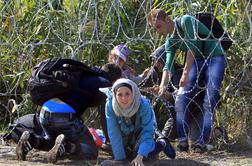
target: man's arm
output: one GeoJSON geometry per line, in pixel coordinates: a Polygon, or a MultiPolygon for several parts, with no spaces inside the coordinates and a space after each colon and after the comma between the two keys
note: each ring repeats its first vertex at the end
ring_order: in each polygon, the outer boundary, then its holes
{"type": "Polygon", "coordinates": [[[158,95],[161,96],[164,94],[166,87],[170,79],[170,76],[172,72],[174,69],[173,62],[174,64],[176,49],[171,46],[172,43],[171,43],[169,39],[167,40],[166,41],[165,45],[166,53],[166,60],[165,64],[163,68],[163,72],[161,82],[159,86],[159,90],[158,95]]]}
{"type": "Polygon", "coordinates": [[[191,68],[194,61],[194,54],[190,49],[187,53],[185,64],[183,71],[183,73],[180,80],[179,86],[182,87],[186,86],[186,84],[187,84],[189,80],[188,81],[189,77],[188,79],[189,72],[191,68]]]}
{"type": "Polygon", "coordinates": [[[170,72],[165,70],[166,71],[163,71],[161,83],[160,83],[158,95],[161,96],[164,94],[166,87],[166,86],[168,83],[170,75],[170,72]]]}

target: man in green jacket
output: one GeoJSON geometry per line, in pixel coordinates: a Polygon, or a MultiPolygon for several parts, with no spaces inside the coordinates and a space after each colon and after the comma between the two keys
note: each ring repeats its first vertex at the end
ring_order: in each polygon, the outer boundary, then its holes
{"type": "Polygon", "coordinates": [[[201,129],[197,140],[193,142],[192,147],[196,152],[204,152],[206,149],[206,144],[209,142],[211,133],[215,109],[217,105],[219,97],[218,96],[218,92],[221,86],[226,66],[226,60],[224,55],[224,51],[218,39],[214,39],[210,30],[203,24],[193,16],[184,15],[179,19],[172,20],[163,10],[157,9],[152,9],[148,17],[149,24],[161,35],[167,36],[165,44],[166,54],[166,62],[163,71],[162,79],[159,88],[159,95],[163,94],[173,72],[173,66],[175,59],[177,49],[186,53],[186,60],[182,76],[180,80],[178,93],[176,99],[175,105],[178,140],[179,141],[178,148],[183,151],[187,151],[189,147],[188,142],[188,116],[189,112],[188,105],[193,102],[195,97],[202,89],[198,84],[200,79],[203,79],[205,84],[205,93],[203,101],[202,116],[203,117],[202,122],[198,122],[200,130],[201,129]],[[208,38],[200,38],[199,34],[206,36],[208,38]]]}

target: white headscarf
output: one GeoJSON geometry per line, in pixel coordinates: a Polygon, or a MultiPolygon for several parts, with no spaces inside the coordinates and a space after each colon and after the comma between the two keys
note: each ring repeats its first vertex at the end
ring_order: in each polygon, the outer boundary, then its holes
{"type": "Polygon", "coordinates": [[[141,95],[140,91],[136,84],[132,81],[128,79],[122,78],[120,79],[119,79],[113,84],[112,89],[113,95],[112,102],[112,106],[114,111],[116,115],[122,117],[126,117],[128,118],[133,116],[138,110],[140,105],[141,95]],[[133,101],[131,105],[127,108],[125,109],[121,108],[116,99],[116,92],[118,85],[123,84],[127,84],[132,87],[133,101]]]}

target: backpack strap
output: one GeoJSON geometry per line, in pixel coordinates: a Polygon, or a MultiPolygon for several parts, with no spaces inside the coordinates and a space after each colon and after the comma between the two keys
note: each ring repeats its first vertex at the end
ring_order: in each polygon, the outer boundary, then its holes
{"type": "MultiPolygon", "coordinates": [[[[181,26],[181,17],[180,17],[176,19],[175,22],[176,26],[178,29],[178,31],[183,33],[183,30],[181,26]]],[[[188,52],[185,52],[183,62],[183,66],[185,66],[186,59],[187,53],[188,52]]]]}
{"type": "MultiPolygon", "coordinates": [[[[182,32],[183,34],[183,30],[181,26],[181,17],[180,17],[176,19],[175,22],[177,29],[178,27],[179,32],[182,32]]],[[[187,52],[185,52],[183,63],[183,67],[185,64],[186,60],[187,52]]],[[[201,51],[203,51],[205,47],[205,42],[203,41],[201,49],[201,51]]],[[[201,38],[205,38],[201,36],[203,35],[199,34],[198,34],[201,38]]],[[[199,19],[197,15],[196,19],[200,21],[199,22],[201,21],[199,19]]]]}
{"type": "Polygon", "coordinates": [[[180,17],[176,19],[175,22],[177,29],[178,27],[179,32],[183,32],[183,30],[181,26],[181,17],[180,17]]]}

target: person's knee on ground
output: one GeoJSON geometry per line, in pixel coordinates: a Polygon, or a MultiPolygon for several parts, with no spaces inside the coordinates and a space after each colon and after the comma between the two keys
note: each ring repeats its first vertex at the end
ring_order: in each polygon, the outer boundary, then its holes
{"type": "Polygon", "coordinates": [[[75,159],[81,160],[85,160],[96,159],[98,155],[98,150],[92,136],[87,127],[83,124],[83,127],[81,131],[80,131],[81,133],[78,138],[70,138],[67,144],[67,151],[70,152],[71,150],[71,156],[75,159]]]}
{"type": "Polygon", "coordinates": [[[79,159],[91,160],[96,159],[97,159],[98,155],[98,150],[96,146],[94,145],[87,144],[83,143],[79,143],[77,146],[77,149],[75,153],[79,159]]]}

